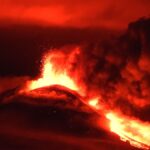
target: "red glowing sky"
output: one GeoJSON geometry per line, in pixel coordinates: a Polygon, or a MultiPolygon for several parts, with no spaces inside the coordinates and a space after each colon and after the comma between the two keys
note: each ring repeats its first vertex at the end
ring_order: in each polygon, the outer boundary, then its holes
{"type": "Polygon", "coordinates": [[[132,21],[144,16],[148,16],[150,13],[150,0],[20,0],[0,0],[0,20],[3,21],[5,20],[10,21],[14,21],[18,23],[26,22],[39,23],[43,25],[56,25],[65,27],[69,26],[76,27],[98,27],[119,28],[123,28],[127,27],[127,24],[132,21]]]}

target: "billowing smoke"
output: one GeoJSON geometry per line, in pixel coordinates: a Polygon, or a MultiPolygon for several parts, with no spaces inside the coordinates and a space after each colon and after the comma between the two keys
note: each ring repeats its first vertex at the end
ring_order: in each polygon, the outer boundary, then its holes
{"type": "MultiPolygon", "coordinates": [[[[139,21],[130,24],[127,32],[114,41],[114,39],[110,40],[105,43],[93,44],[89,44],[78,47],[73,49],[79,49],[71,60],[71,62],[68,60],[71,67],[65,66],[69,68],[70,76],[74,77],[82,86],[84,83],[86,90],[86,95],[91,96],[101,95],[102,98],[106,105],[110,107],[110,109],[115,109],[119,110],[127,115],[136,115],[142,119],[148,120],[147,114],[143,115],[144,111],[148,111],[150,104],[150,96],[149,92],[150,88],[150,67],[149,69],[150,61],[150,46],[149,42],[150,38],[149,36],[150,30],[149,31],[150,19],[140,19],[139,21]]],[[[61,49],[64,53],[65,51],[72,48],[66,47],[61,49]]]]}

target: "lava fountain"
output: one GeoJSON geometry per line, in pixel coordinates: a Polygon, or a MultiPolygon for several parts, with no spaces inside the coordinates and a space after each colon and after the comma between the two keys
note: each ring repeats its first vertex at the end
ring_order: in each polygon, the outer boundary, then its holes
{"type": "Polygon", "coordinates": [[[30,81],[28,82],[26,90],[28,91],[43,87],[47,86],[56,85],[60,85],[68,88],[79,93],[79,94],[83,96],[84,95],[83,88],[80,87],[68,74],[68,70],[70,63],[70,62],[78,52],[78,48],[70,54],[66,56],[65,54],[59,51],[50,52],[44,55],[42,62],[43,62],[42,66],[41,77],[36,80],[30,81]],[[68,61],[66,60],[69,60],[69,64],[68,61]],[[67,56],[67,59],[66,58],[67,56]]]}

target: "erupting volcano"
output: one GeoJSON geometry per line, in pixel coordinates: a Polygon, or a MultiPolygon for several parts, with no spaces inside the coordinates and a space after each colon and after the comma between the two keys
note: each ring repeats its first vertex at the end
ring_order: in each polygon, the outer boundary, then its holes
{"type": "MultiPolygon", "coordinates": [[[[45,87],[53,87],[53,86],[59,89],[65,90],[72,94],[77,96],[83,103],[89,107],[99,115],[103,115],[108,119],[110,123],[109,124],[105,124],[106,128],[108,126],[109,130],[120,136],[121,140],[126,142],[127,141],[133,146],[144,149],[149,149],[150,143],[150,123],[141,121],[136,118],[131,117],[123,115],[119,111],[109,108],[107,104],[102,100],[102,96],[97,94],[93,91],[86,91],[86,89],[84,89],[86,85],[83,86],[83,81],[82,84],[78,82],[80,78],[80,71],[77,73],[71,76],[68,74],[74,74],[70,72],[74,66],[74,62],[80,54],[82,49],[78,47],[76,47],[71,49],[71,52],[64,52],[59,50],[53,49],[49,52],[44,55],[42,61],[42,69],[40,77],[37,79],[32,81],[28,81],[27,84],[23,90],[22,88],[20,93],[25,93],[29,95],[40,97],[41,95],[46,97],[51,95],[50,91],[45,94],[47,95],[44,95],[44,91],[40,92],[40,88],[45,87]],[[37,89],[39,89],[39,91],[35,92],[33,92],[37,89]],[[94,93],[94,95],[90,94],[94,93]]],[[[55,97],[59,97],[58,93],[54,94],[55,93],[51,94],[55,97]]]]}
{"type": "MultiPolygon", "coordinates": [[[[126,1],[121,3],[111,1],[101,2],[98,0],[83,2],[78,1],[80,8],[68,1],[61,2],[59,6],[56,2],[43,0],[33,1],[34,6],[29,2],[22,1],[21,3],[15,2],[9,2],[9,1],[1,5],[4,7],[0,15],[1,24],[0,27],[0,50],[1,48],[0,62],[0,150],[14,150],[18,149],[25,150],[57,150],[62,148],[66,150],[110,150],[114,149],[131,150],[150,150],[150,43],[150,18],[143,17],[136,21],[130,23],[128,22],[140,16],[136,12],[142,4],[141,0],[135,2],[131,2],[130,12],[135,7],[132,15],[126,12],[128,4],[126,1]],[[10,12],[4,10],[7,5],[12,8],[10,12]],[[18,12],[22,12],[22,16],[19,17],[18,12]],[[118,3],[122,5],[118,8],[118,3]],[[7,23],[11,20],[11,24],[7,23]],[[117,16],[122,13],[122,16],[117,16]],[[126,29],[127,23],[129,23],[126,29]]],[[[142,14],[148,13],[150,3],[143,0],[142,14]]]]}

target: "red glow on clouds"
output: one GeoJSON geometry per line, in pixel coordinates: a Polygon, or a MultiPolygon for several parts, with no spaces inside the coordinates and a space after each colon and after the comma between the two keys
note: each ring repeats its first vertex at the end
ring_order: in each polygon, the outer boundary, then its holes
{"type": "Polygon", "coordinates": [[[16,0],[12,1],[8,0],[4,2],[0,0],[0,19],[14,21],[18,23],[23,22],[37,23],[43,25],[54,25],[68,27],[66,26],[77,27],[98,27],[119,28],[123,28],[127,27],[128,23],[139,18],[144,16],[148,16],[150,13],[149,6],[150,8],[150,2],[146,0],[145,1],[141,0],[125,1],[121,0],[121,1],[117,0],[117,1],[109,0],[101,1],[97,0],[91,1],[68,1],[70,0],[63,1],[59,0],[55,1],[39,0],[38,1],[32,0],[33,1],[26,0],[20,1],[16,0]]]}

